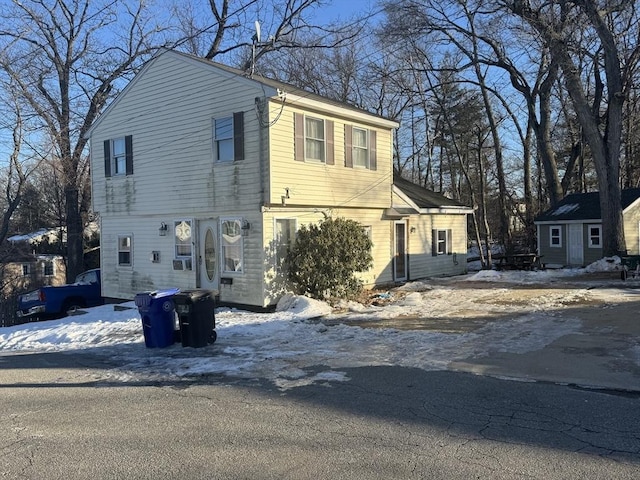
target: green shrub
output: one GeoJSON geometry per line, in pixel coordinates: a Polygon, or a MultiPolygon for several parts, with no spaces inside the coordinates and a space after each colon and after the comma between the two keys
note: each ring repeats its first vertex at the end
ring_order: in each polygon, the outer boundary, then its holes
{"type": "Polygon", "coordinates": [[[324,299],[330,297],[353,298],[362,291],[362,281],[355,276],[355,272],[362,272],[371,268],[373,261],[371,253],[372,243],[364,228],[356,221],[339,218],[335,219],[327,218],[317,225],[302,226],[297,233],[296,239],[287,256],[288,277],[298,294],[306,294],[318,299],[324,299]]]}

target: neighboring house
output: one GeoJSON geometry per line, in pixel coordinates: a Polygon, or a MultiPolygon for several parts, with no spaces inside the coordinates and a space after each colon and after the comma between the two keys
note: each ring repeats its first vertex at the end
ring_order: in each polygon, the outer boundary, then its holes
{"type": "Polygon", "coordinates": [[[101,259],[103,296],[130,300],[138,292],[172,287],[218,289],[221,303],[265,308],[275,304],[285,289],[279,266],[299,227],[330,216],[354,219],[365,226],[373,242],[373,267],[361,276],[366,285],[385,284],[429,276],[458,274],[466,271],[466,216],[472,210],[396,177],[393,172],[393,133],[397,123],[342,103],[332,101],[285,84],[258,77],[249,78],[239,70],[177,52],[163,51],[150,60],[90,129],[93,210],[101,222],[101,259]]]}
{"type": "Polygon", "coordinates": [[[9,261],[3,262],[0,266],[0,280],[2,288],[2,297],[6,298],[16,293],[22,293],[35,288],[46,285],[61,285],[65,284],[66,268],[63,257],[56,255],[41,255],[19,254],[17,255],[12,255],[9,261]]]}
{"type": "Polygon", "coordinates": [[[57,243],[62,235],[62,243],[66,243],[66,227],[59,227],[57,228],[42,228],[34,232],[24,234],[14,235],[7,238],[10,243],[14,243],[24,242],[32,245],[41,242],[45,241],[51,244],[57,243]]]}
{"type": "MultiPolygon", "coordinates": [[[[602,228],[599,191],[580,194],[571,194],[565,197],[558,205],[542,214],[535,219],[537,230],[538,253],[542,256],[542,263],[549,267],[573,266],[578,267],[585,266],[602,258],[602,228]]],[[[627,253],[635,255],[640,254],[640,188],[624,189],[621,196],[623,215],[623,225],[627,248],[627,253]]]]}

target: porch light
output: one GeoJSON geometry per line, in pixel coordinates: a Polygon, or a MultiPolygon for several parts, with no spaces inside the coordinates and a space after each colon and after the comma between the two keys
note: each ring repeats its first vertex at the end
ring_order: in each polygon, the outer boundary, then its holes
{"type": "Polygon", "coordinates": [[[251,227],[249,222],[245,220],[243,220],[241,228],[242,232],[242,236],[248,236],[249,232],[251,227]]]}
{"type": "Polygon", "coordinates": [[[161,222],[159,229],[159,236],[166,236],[168,229],[167,223],[161,222]]]}

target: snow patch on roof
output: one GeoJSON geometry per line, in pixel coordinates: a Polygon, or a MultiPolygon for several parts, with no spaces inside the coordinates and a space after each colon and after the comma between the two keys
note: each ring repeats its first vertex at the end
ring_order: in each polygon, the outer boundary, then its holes
{"type": "Polygon", "coordinates": [[[552,212],[551,211],[551,215],[556,216],[566,214],[574,211],[579,209],[579,204],[567,204],[559,207],[552,212]]]}

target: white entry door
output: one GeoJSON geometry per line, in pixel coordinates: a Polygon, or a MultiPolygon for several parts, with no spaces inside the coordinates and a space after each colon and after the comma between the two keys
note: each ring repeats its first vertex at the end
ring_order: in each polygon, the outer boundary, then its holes
{"type": "Polygon", "coordinates": [[[211,290],[219,290],[219,272],[218,257],[219,253],[217,229],[217,220],[201,220],[199,223],[198,235],[199,239],[198,254],[199,282],[200,288],[211,290]]]}
{"type": "Polygon", "coordinates": [[[582,266],[584,261],[583,229],[583,224],[568,224],[568,263],[572,266],[582,266]]]}

